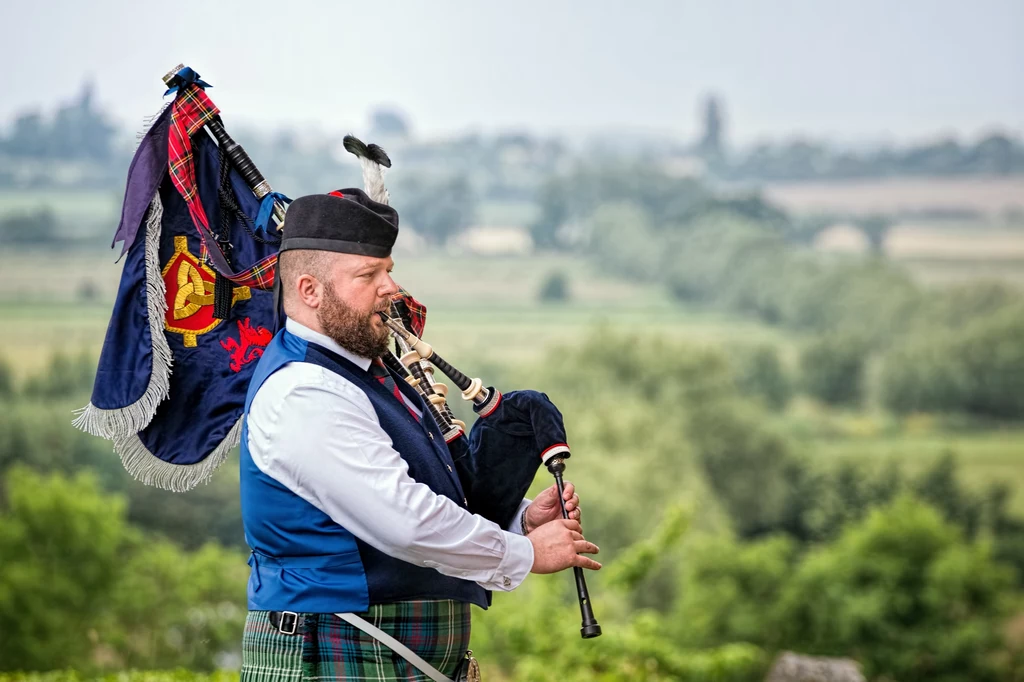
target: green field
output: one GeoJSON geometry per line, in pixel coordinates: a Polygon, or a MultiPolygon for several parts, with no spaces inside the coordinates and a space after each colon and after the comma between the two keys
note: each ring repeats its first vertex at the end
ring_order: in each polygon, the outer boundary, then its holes
{"type": "MultiPolygon", "coordinates": [[[[580,344],[587,335],[609,332],[663,335],[682,342],[726,348],[738,344],[766,343],[777,346],[787,360],[794,357],[802,339],[789,333],[724,313],[688,308],[672,302],[659,288],[611,278],[583,259],[570,257],[494,258],[396,255],[395,278],[429,307],[426,337],[446,357],[470,371],[477,365],[517,367],[538,359],[555,346],[580,344]],[[555,271],[567,275],[572,300],[560,303],[539,304],[536,294],[544,278],[555,271]]],[[[39,252],[21,252],[0,273],[0,319],[4,319],[5,343],[0,354],[12,361],[20,378],[40,370],[55,351],[99,353],[120,274],[112,254],[64,255],[55,260],[39,252]],[[79,293],[87,281],[95,288],[94,299],[82,301],[79,293]],[[48,267],[60,276],[39,276],[48,267]]],[[[1004,480],[1015,486],[1014,508],[1024,515],[1024,429],[993,429],[965,432],[945,428],[940,420],[923,417],[902,421],[872,413],[833,413],[800,399],[780,419],[813,457],[827,461],[857,460],[873,467],[897,458],[911,474],[950,450],[958,455],[968,483],[980,486],[1004,480]]]]}
{"type": "MultiPolygon", "coordinates": [[[[892,436],[857,438],[831,438],[812,441],[810,445],[815,455],[831,459],[863,462],[872,466],[880,466],[890,461],[898,461],[908,473],[918,472],[947,453],[953,453],[963,466],[965,480],[970,484],[980,487],[999,482],[1010,483],[1016,490],[1024,490],[1024,428],[1007,429],[966,434],[937,432],[922,434],[903,433],[892,436]]],[[[1018,513],[1024,513],[1024,498],[1019,493],[1015,498],[1015,508],[1018,513]]]]}
{"type": "MultiPolygon", "coordinates": [[[[689,310],[672,303],[660,289],[607,277],[580,258],[548,257],[487,259],[438,255],[419,257],[397,255],[395,279],[429,307],[426,337],[452,359],[469,356],[497,363],[538,358],[551,344],[574,344],[599,328],[638,333],[662,333],[681,339],[708,344],[761,340],[780,344],[786,338],[779,331],[717,312],[689,310]],[[544,277],[554,272],[564,273],[570,282],[571,301],[540,305],[536,295],[544,277]]],[[[121,271],[111,255],[64,255],[54,260],[43,252],[20,252],[0,274],[0,316],[9,330],[3,354],[16,359],[18,373],[30,373],[44,364],[55,348],[74,353],[82,349],[99,352],[121,271]],[[88,286],[95,292],[94,299],[82,300],[81,293],[88,286]],[[59,273],[59,277],[38,275],[46,269],[59,273]]]]}
{"type": "Polygon", "coordinates": [[[930,415],[916,415],[901,419],[883,414],[830,412],[816,405],[810,412],[806,402],[799,399],[782,418],[783,428],[795,435],[803,450],[816,461],[832,464],[843,462],[861,465],[870,471],[882,471],[895,462],[906,476],[914,476],[950,453],[956,458],[966,484],[978,492],[993,484],[1004,483],[1012,487],[1011,509],[1018,515],[1024,515],[1024,427],[1004,425],[952,425],[930,415]]]}
{"type": "Polygon", "coordinates": [[[77,221],[84,220],[91,222],[106,221],[111,223],[111,235],[120,214],[121,196],[119,192],[89,190],[25,189],[16,191],[10,190],[0,191],[0,216],[37,211],[41,209],[50,209],[61,223],[73,224],[77,221]]]}

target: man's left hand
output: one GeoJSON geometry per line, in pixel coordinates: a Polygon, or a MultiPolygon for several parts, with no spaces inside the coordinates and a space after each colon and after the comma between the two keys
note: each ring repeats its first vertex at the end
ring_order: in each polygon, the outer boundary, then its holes
{"type": "MultiPolygon", "coordinates": [[[[557,485],[553,485],[539,494],[528,507],[526,513],[526,529],[528,533],[538,527],[551,521],[562,518],[558,495],[557,485]]],[[[564,485],[564,497],[566,510],[570,519],[581,521],[581,511],[579,505],[579,497],[575,493],[574,485],[570,482],[566,481],[564,485]]]]}

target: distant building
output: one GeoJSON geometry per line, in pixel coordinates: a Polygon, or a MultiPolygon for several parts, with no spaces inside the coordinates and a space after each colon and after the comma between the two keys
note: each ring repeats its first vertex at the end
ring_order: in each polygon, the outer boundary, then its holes
{"type": "Polygon", "coordinates": [[[486,256],[513,255],[518,256],[527,255],[533,251],[533,241],[527,229],[522,227],[502,226],[477,226],[470,228],[456,236],[449,242],[449,250],[460,253],[469,253],[486,256]]]}
{"type": "Polygon", "coordinates": [[[862,230],[855,225],[847,223],[837,223],[819,232],[814,241],[814,248],[822,252],[844,253],[866,253],[870,247],[869,239],[862,230]]]}
{"type": "Polygon", "coordinates": [[[707,164],[704,159],[696,155],[684,154],[685,155],[672,156],[664,160],[661,164],[662,171],[667,175],[678,178],[699,178],[705,175],[707,168],[707,164]]]}

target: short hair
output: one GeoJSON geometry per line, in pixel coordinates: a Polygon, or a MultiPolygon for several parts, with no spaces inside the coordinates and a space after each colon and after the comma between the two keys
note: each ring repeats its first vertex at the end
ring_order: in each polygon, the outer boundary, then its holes
{"type": "Polygon", "coordinates": [[[331,253],[322,250],[294,249],[280,253],[278,259],[279,275],[283,292],[283,299],[285,303],[294,298],[296,283],[299,277],[305,274],[311,275],[323,284],[328,285],[330,281],[331,253]]]}

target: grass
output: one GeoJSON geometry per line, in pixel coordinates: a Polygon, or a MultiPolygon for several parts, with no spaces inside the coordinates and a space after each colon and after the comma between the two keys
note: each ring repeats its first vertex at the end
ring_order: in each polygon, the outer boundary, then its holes
{"type": "Polygon", "coordinates": [[[860,464],[872,470],[881,470],[891,462],[897,462],[905,474],[913,476],[932,465],[943,456],[951,453],[956,457],[965,483],[978,492],[995,483],[1008,483],[1012,488],[1011,508],[1018,516],[1024,516],[1024,426],[973,422],[965,418],[947,419],[929,415],[916,415],[900,418],[878,411],[849,411],[826,409],[802,397],[796,401],[781,419],[781,426],[801,444],[804,451],[814,459],[827,465],[848,462],[860,464]]]}
{"type": "MultiPolygon", "coordinates": [[[[697,343],[728,343],[750,339],[785,344],[784,334],[753,322],[714,312],[692,310],[676,305],[656,286],[631,283],[607,276],[579,257],[496,258],[452,257],[441,255],[418,257],[396,255],[395,278],[429,308],[426,338],[454,362],[471,356],[499,364],[538,358],[550,345],[573,344],[599,327],[623,332],[662,333],[697,343]],[[572,298],[568,303],[540,304],[536,295],[545,276],[552,271],[564,272],[570,283],[572,298]]],[[[31,373],[44,365],[55,350],[99,352],[121,271],[112,254],[67,254],[55,259],[47,253],[27,251],[19,253],[0,274],[0,316],[7,331],[3,355],[16,360],[19,375],[31,373]],[[83,301],[82,292],[91,287],[93,298],[83,301]],[[61,276],[39,277],[40,272],[56,272],[61,276]]]]}
{"type": "MultiPolygon", "coordinates": [[[[396,255],[395,278],[429,306],[426,338],[450,361],[470,372],[536,360],[554,346],[579,344],[587,335],[609,330],[621,333],[661,334],[679,341],[720,347],[757,342],[775,345],[787,356],[794,354],[799,338],[750,320],[677,305],[657,286],[623,281],[609,276],[580,258],[549,256],[530,258],[485,258],[431,254],[426,256],[396,255]],[[568,277],[572,298],[568,303],[540,304],[536,293],[547,274],[558,271],[568,277]]],[[[107,325],[120,269],[110,253],[60,256],[55,262],[47,253],[23,252],[15,255],[0,275],[0,319],[4,320],[5,344],[0,354],[14,362],[17,375],[22,378],[43,368],[55,351],[99,353],[107,325]],[[95,298],[84,302],[79,295],[86,281],[95,284],[95,298]]],[[[992,428],[974,431],[954,430],[923,418],[902,421],[873,413],[842,414],[822,411],[800,400],[785,419],[789,431],[804,444],[808,452],[827,461],[855,460],[877,467],[896,457],[910,473],[920,470],[949,450],[959,455],[967,482],[978,487],[1002,480],[1014,485],[1013,508],[1024,516],[1024,428],[992,428]]]]}
{"type": "Polygon", "coordinates": [[[886,436],[837,439],[833,438],[812,441],[809,445],[816,456],[832,461],[853,461],[865,463],[868,467],[881,467],[894,460],[900,463],[907,474],[914,474],[926,468],[948,452],[957,456],[965,483],[977,490],[999,482],[1009,484],[1014,492],[1010,508],[1019,516],[1024,515],[1024,428],[1008,429],[965,434],[935,432],[917,435],[908,433],[886,436]]]}
{"type": "Polygon", "coordinates": [[[1019,176],[995,177],[974,176],[958,178],[937,177],[865,179],[778,183],[768,183],[764,188],[766,196],[791,211],[798,213],[813,213],[820,212],[864,214],[935,210],[958,211],[970,211],[996,217],[1007,211],[1021,206],[1020,198],[1024,193],[1024,179],[1019,176]]]}
{"type": "Polygon", "coordinates": [[[12,214],[31,212],[46,208],[53,211],[60,223],[73,223],[84,220],[88,222],[111,221],[111,235],[116,227],[116,222],[120,214],[121,197],[118,192],[90,190],[25,189],[0,191],[0,217],[12,214]]]}
{"type": "Polygon", "coordinates": [[[914,278],[927,286],[947,286],[972,282],[980,280],[996,280],[1024,289],[1024,259],[1001,258],[988,260],[967,260],[956,258],[912,258],[901,260],[900,264],[908,270],[914,278]]]}

